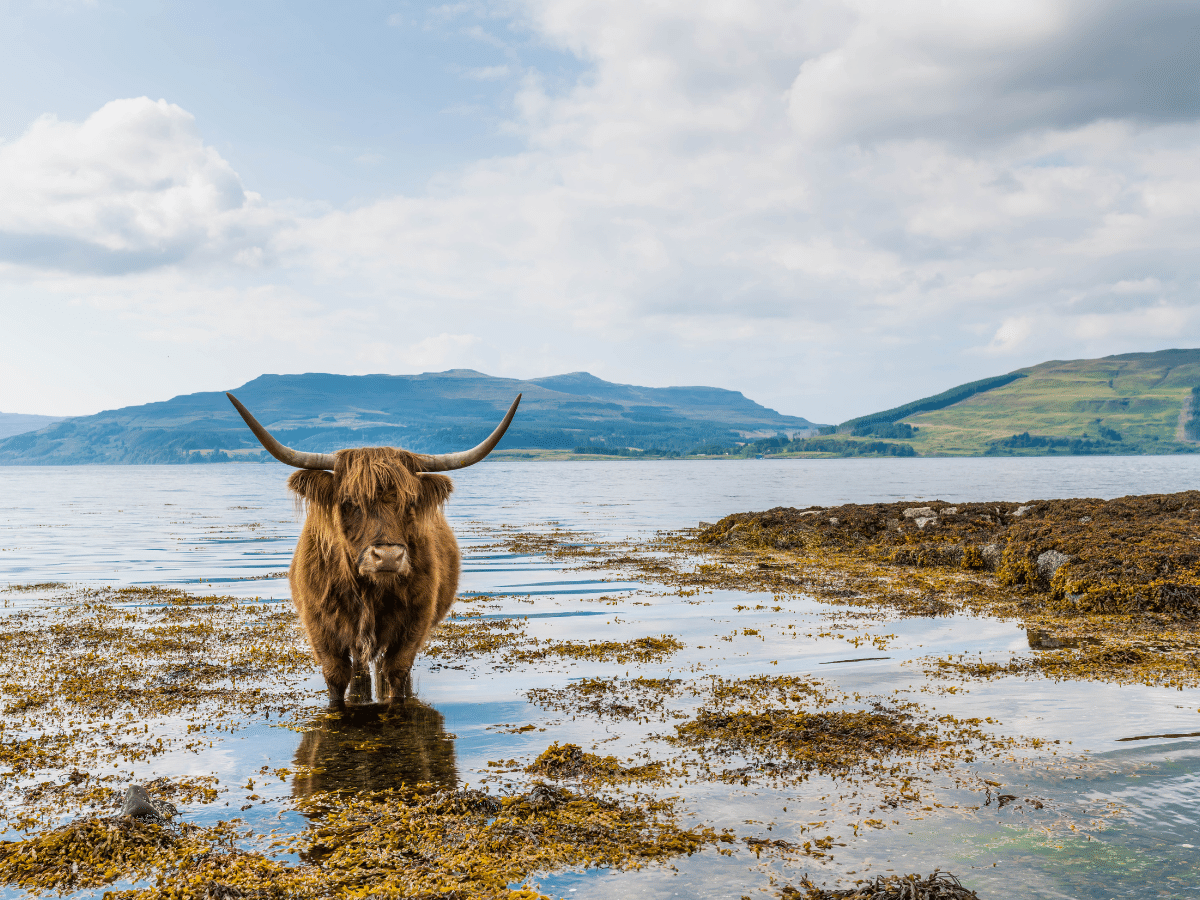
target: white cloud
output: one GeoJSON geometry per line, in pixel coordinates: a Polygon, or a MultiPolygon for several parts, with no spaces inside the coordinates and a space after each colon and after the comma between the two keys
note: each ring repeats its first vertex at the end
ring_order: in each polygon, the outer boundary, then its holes
{"type": "Polygon", "coordinates": [[[443,333],[425,338],[409,347],[401,356],[404,364],[415,369],[435,370],[466,367],[465,362],[470,359],[470,350],[481,343],[481,338],[472,334],[455,334],[443,333]]]}
{"type": "Polygon", "coordinates": [[[1133,280],[1122,280],[1113,285],[1111,289],[1115,294],[1142,295],[1158,295],[1163,289],[1163,283],[1157,277],[1148,277],[1143,279],[1133,280]]]}
{"type": "Polygon", "coordinates": [[[0,258],[35,266],[102,272],[129,272],[178,261],[203,248],[235,252],[245,242],[259,198],[244,189],[236,173],[216,151],[203,143],[192,116],[176,105],[144,98],[110,101],[82,123],[63,122],[48,114],[38,119],[21,137],[0,146],[0,258]]]}
{"type": "Polygon", "coordinates": [[[991,354],[1012,354],[1020,350],[1033,333],[1034,329],[1034,320],[1029,317],[1015,317],[1004,320],[996,331],[991,343],[987,349],[991,354]]]}

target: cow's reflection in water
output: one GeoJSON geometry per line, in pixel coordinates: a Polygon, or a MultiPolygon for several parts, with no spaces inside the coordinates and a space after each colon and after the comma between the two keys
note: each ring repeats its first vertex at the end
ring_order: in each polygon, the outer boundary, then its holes
{"type": "Polygon", "coordinates": [[[324,720],[319,727],[304,734],[295,757],[296,766],[303,767],[293,781],[292,796],[303,797],[317,792],[378,790],[426,782],[454,788],[458,780],[453,739],[445,730],[443,716],[435,709],[411,696],[392,704],[371,702],[371,678],[365,673],[356,673],[350,692],[351,703],[341,715],[324,720]]]}

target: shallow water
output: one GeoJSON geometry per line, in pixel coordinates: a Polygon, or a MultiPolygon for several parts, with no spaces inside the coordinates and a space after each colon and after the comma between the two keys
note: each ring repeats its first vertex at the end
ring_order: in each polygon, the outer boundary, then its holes
{"type": "MultiPolygon", "coordinates": [[[[951,870],[983,896],[1104,897],[1186,896],[1200,888],[1192,866],[1200,839],[1200,820],[1193,799],[1200,782],[1200,738],[1121,739],[1200,731],[1200,691],[1011,679],[967,685],[950,694],[911,661],[956,652],[998,659],[1031,643],[1015,623],[967,618],[862,620],[839,608],[798,598],[773,611],[771,597],[723,590],[690,598],[602,571],[574,569],[544,557],[497,551],[493,545],[504,529],[587,531],[598,540],[631,539],[748,509],[899,500],[1002,500],[1172,492],[1196,485],[1200,459],[1190,457],[525,463],[492,461],[459,474],[448,514],[464,549],[462,595],[492,597],[488,615],[526,617],[530,637],[621,640],[666,633],[686,646],[665,663],[623,667],[565,659],[499,671],[482,661],[451,669],[452,660],[420,658],[415,675],[422,706],[406,721],[381,727],[369,719],[300,734],[266,718],[219,737],[203,755],[175,751],[129,768],[131,779],[215,773],[229,792],[217,805],[186,810],[190,819],[204,824],[236,813],[257,829],[304,827],[305,820],[286,805],[292,796],[333,787],[386,787],[398,778],[477,784],[489,774],[488,760],[516,758],[526,763],[557,739],[627,760],[644,749],[659,758],[672,754],[655,736],[671,729],[661,721],[573,719],[527,702],[525,690],[615,674],[682,677],[813,674],[850,693],[905,696],[958,716],[993,716],[1001,733],[1061,742],[1038,752],[977,766],[1012,794],[1046,800],[1043,811],[993,803],[971,812],[947,807],[984,804],[985,797],[944,784],[934,790],[944,807],[895,816],[888,828],[851,833],[852,802],[824,799],[835,786],[816,777],[802,787],[700,783],[677,788],[698,820],[748,836],[801,840],[808,822],[825,820],[840,844],[829,863],[805,858],[795,864],[742,849],[729,858],[709,851],[637,872],[560,873],[533,879],[548,893],[578,897],[771,895],[806,872],[818,880],[896,870],[951,870]],[[258,785],[261,801],[245,810],[243,784],[262,770],[318,762],[326,774],[258,785]],[[886,636],[883,650],[851,643],[863,635],[886,636]],[[1111,814],[1103,831],[1087,826],[1111,814]]],[[[227,465],[195,467],[0,468],[0,586],[54,581],[88,585],[165,585],[197,593],[288,601],[285,572],[300,525],[280,465],[227,465]]],[[[8,594],[7,610],[39,602],[38,594],[8,594]]],[[[315,671],[308,682],[316,711],[324,691],[315,671]]],[[[695,704],[676,698],[670,708],[687,713],[695,704]]],[[[154,730],[167,733],[180,723],[159,722],[154,730]]]]}

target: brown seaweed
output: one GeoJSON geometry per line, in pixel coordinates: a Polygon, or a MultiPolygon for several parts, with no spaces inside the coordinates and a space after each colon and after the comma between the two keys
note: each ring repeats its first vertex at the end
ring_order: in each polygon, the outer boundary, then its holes
{"type": "Polygon", "coordinates": [[[820,888],[807,879],[802,883],[803,891],[787,886],[779,894],[785,900],[979,900],[977,893],[962,885],[956,876],[936,871],[924,879],[917,875],[881,875],[872,880],[863,882],[852,888],[836,889],[820,888]]]}

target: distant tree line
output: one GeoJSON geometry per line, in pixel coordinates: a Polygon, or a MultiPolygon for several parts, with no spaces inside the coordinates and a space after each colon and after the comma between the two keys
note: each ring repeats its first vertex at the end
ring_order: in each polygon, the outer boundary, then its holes
{"type": "Polygon", "coordinates": [[[855,426],[850,433],[856,437],[874,437],[890,439],[912,439],[920,429],[905,423],[875,423],[855,426]]]}
{"type": "Polygon", "coordinates": [[[1004,451],[1021,450],[1042,450],[1050,453],[1063,452],[1073,455],[1099,455],[1127,452],[1121,435],[1115,430],[1101,427],[1101,438],[1093,439],[1085,434],[1079,437],[1064,437],[1033,435],[1027,432],[991,442],[989,448],[985,451],[985,455],[1004,455],[1004,451]]]}
{"type": "Polygon", "coordinates": [[[644,449],[638,449],[626,447],[611,447],[595,445],[575,446],[573,453],[581,455],[594,455],[613,456],[629,458],[642,458],[646,457],[665,458],[680,458],[683,454],[678,451],[654,448],[644,449]]]}
{"type": "Polygon", "coordinates": [[[784,433],[774,437],[762,439],[734,448],[706,447],[697,448],[693,453],[711,455],[724,455],[744,458],[769,455],[803,453],[827,453],[845,457],[870,456],[913,457],[917,455],[910,445],[889,443],[884,441],[858,441],[835,438],[801,438],[789,439],[784,433]]]}
{"type": "Polygon", "coordinates": [[[823,440],[819,437],[793,441],[790,452],[811,452],[832,453],[845,457],[864,456],[913,457],[918,455],[912,446],[905,444],[898,444],[881,441],[823,440]]]}

